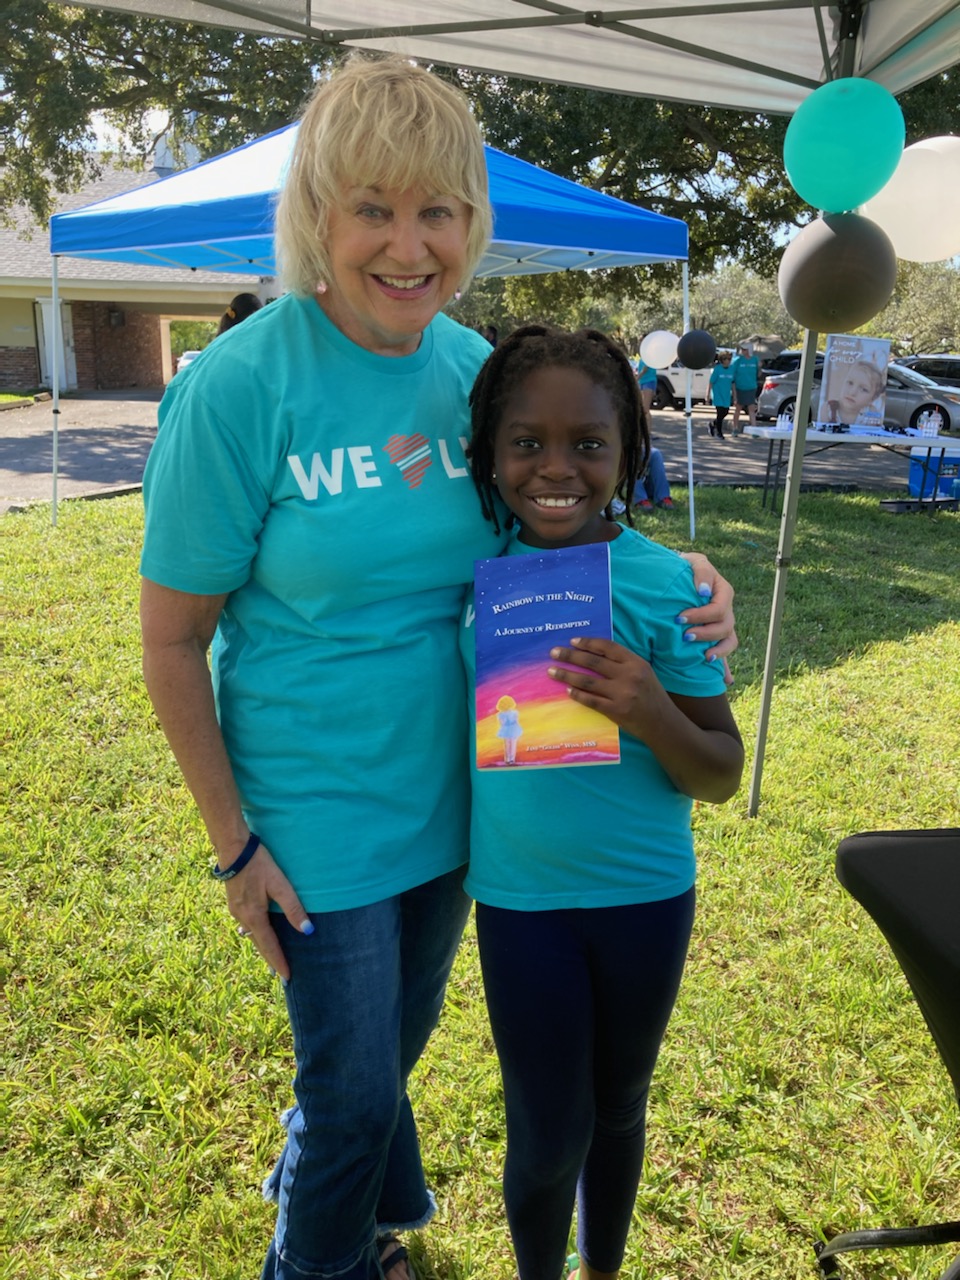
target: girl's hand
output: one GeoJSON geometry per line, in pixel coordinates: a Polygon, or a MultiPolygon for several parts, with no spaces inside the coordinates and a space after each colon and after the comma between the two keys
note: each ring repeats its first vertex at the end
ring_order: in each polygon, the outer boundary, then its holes
{"type": "Polygon", "coordinates": [[[560,667],[548,667],[551,678],[568,686],[569,695],[573,700],[599,711],[635,737],[645,740],[653,733],[666,712],[670,699],[648,662],[622,645],[602,637],[579,637],[571,641],[571,647],[552,648],[549,655],[556,661],[575,665],[578,669],[573,671],[560,667]]]}
{"type": "Polygon", "coordinates": [[[579,637],[571,640],[571,647],[551,649],[553,659],[577,665],[573,672],[559,667],[547,668],[552,678],[567,685],[571,699],[598,710],[636,738],[645,743],[680,793],[712,803],[721,803],[730,798],[739,786],[744,757],[742,742],[725,694],[699,698],[668,694],[647,661],[615,642],[600,637],[579,637]]]}
{"type": "Polygon", "coordinates": [[[233,878],[224,882],[229,912],[238,922],[242,933],[250,938],[268,965],[283,979],[290,979],[290,969],[270,921],[269,905],[271,901],[280,906],[291,925],[307,936],[314,932],[314,927],[289,881],[274,860],[262,842],[250,862],[233,878]]]}
{"type": "Polygon", "coordinates": [[[731,584],[719,573],[701,552],[680,553],[693,569],[698,593],[705,601],[703,605],[686,609],[677,618],[678,625],[685,627],[684,639],[715,642],[704,653],[708,661],[724,659],[725,680],[728,685],[734,683],[725,656],[734,653],[739,643],[735,628],[735,619],[733,606],[734,590],[731,584]]]}

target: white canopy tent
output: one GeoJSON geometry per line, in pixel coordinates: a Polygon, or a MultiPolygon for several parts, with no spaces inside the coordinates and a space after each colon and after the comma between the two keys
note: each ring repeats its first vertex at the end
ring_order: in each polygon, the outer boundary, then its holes
{"type": "Polygon", "coordinates": [[[159,16],[255,33],[317,40],[330,44],[398,52],[421,59],[525,78],[655,98],[790,114],[816,86],[838,74],[870,77],[897,94],[960,61],[960,4],[953,0],[754,0],[652,0],[635,6],[616,0],[596,0],[587,8],[544,0],[81,0],[89,7],[159,16]]]}
{"type": "MultiPolygon", "coordinates": [[[[819,84],[843,76],[867,76],[896,95],[960,63],[960,0],[707,0],[652,0],[637,6],[598,0],[588,10],[552,0],[308,0],[74,0],[83,5],[380,51],[517,77],[655,98],[790,115],[819,84]]],[[[749,801],[750,814],[757,812],[780,629],[799,493],[813,362],[812,354],[802,362],[796,419],[785,490],[759,720],[749,801]]],[[[817,334],[806,332],[805,356],[815,350],[817,334]]]]}

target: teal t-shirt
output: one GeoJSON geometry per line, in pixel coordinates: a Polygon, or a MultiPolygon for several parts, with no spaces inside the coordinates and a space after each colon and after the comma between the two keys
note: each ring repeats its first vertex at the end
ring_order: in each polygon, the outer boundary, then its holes
{"type": "MultiPolygon", "coordinates": [[[[612,906],[662,900],[686,892],[695,881],[695,861],[690,820],[692,799],[678,792],[647,746],[622,730],[620,764],[609,765],[478,771],[471,759],[473,797],[470,864],[465,888],[477,900],[494,906],[527,911],[612,906]]],[[[610,545],[614,639],[648,660],[668,692],[704,698],[725,692],[722,664],[705,662],[706,644],[685,642],[676,615],[699,603],[692,570],[681,557],[626,527],[610,545]]],[[[472,595],[468,595],[461,626],[461,650],[469,675],[472,713],[475,660],[472,595]]],[[[520,555],[532,550],[513,538],[506,553],[520,555]]],[[[547,643],[543,663],[550,663],[547,643]]]]}
{"type": "Polygon", "coordinates": [[[730,368],[732,372],[734,385],[738,390],[750,391],[756,396],[759,378],[759,359],[755,356],[735,356],[731,362],[730,368]]]}
{"type": "Polygon", "coordinates": [[[476,558],[497,554],[504,543],[482,517],[465,458],[469,390],[490,346],[479,336],[441,315],[426,330],[417,353],[397,358],[373,355],[347,340],[312,300],[286,296],[223,335],[171,383],[161,405],[159,431],[144,477],[146,528],[141,573],[175,591],[228,595],[212,649],[213,676],[221,725],[249,824],[261,835],[310,911],[338,910],[378,901],[452,870],[467,859],[468,790],[466,693],[456,634],[465,591],[476,558]]]}
{"type": "Polygon", "coordinates": [[[732,367],[728,365],[716,364],[712,370],[709,382],[712,400],[715,406],[730,408],[731,407],[733,376],[732,367]]]}

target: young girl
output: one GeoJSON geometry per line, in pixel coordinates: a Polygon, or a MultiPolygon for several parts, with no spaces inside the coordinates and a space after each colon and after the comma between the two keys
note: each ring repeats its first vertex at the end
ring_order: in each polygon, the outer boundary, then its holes
{"type": "MultiPolygon", "coordinates": [[[[568,660],[571,649],[545,647],[544,663],[573,699],[605,713],[622,729],[620,765],[473,772],[474,798],[468,890],[475,899],[485,991],[503,1078],[507,1131],[504,1195],[521,1280],[561,1280],[575,1199],[578,1205],[578,1251],[581,1280],[614,1277],[621,1265],[644,1154],[646,1100],[658,1049],[677,994],[693,918],[695,869],[690,824],[691,797],[719,803],[735,794],[743,765],[742,744],[723,691],[723,673],[675,623],[698,599],[691,570],[681,558],[611,519],[614,494],[626,503],[650,447],[635,376],[627,358],[600,332],[565,333],[529,325],[503,341],[481,370],[471,396],[473,476],[485,515],[498,525],[502,500],[511,512],[512,536],[504,555],[597,542],[610,542],[615,642],[586,636],[572,642],[590,666],[575,672],[552,664],[568,660]]],[[[473,609],[466,609],[461,639],[467,670],[474,670],[473,609]]]]}

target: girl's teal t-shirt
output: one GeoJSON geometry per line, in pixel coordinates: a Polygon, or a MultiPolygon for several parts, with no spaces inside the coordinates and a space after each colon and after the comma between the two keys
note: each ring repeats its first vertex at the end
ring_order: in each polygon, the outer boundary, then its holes
{"type": "Polygon", "coordinates": [[[466,861],[469,800],[464,676],[457,649],[457,623],[475,559],[498,554],[503,542],[482,517],[464,453],[468,431],[467,395],[490,346],[479,336],[441,315],[426,330],[416,354],[382,358],[354,345],[331,324],[314,300],[286,296],[219,338],[171,384],[161,405],[159,433],[144,476],[146,527],[141,573],[158,584],[187,593],[228,595],[212,649],[212,669],[221,725],[249,824],[263,838],[310,912],[366,905],[432,879],[466,861]]]}
{"type": "MultiPolygon", "coordinates": [[[[524,911],[613,906],[661,900],[686,892],[695,882],[695,861],[691,822],[692,799],[677,790],[645,743],[621,731],[621,760],[619,764],[479,771],[471,757],[473,797],[470,865],[465,887],[474,899],[494,906],[524,911]]],[[[676,616],[699,604],[691,568],[682,558],[626,526],[610,545],[613,639],[649,661],[667,692],[700,698],[724,693],[723,663],[708,663],[703,656],[708,644],[686,642],[676,616]]],[[[461,622],[461,650],[470,678],[471,713],[476,663],[471,593],[461,622]]],[[[508,554],[525,554],[532,550],[513,536],[508,554]]],[[[549,641],[545,641],[544,666],[549,665],[549,641]]]]}

